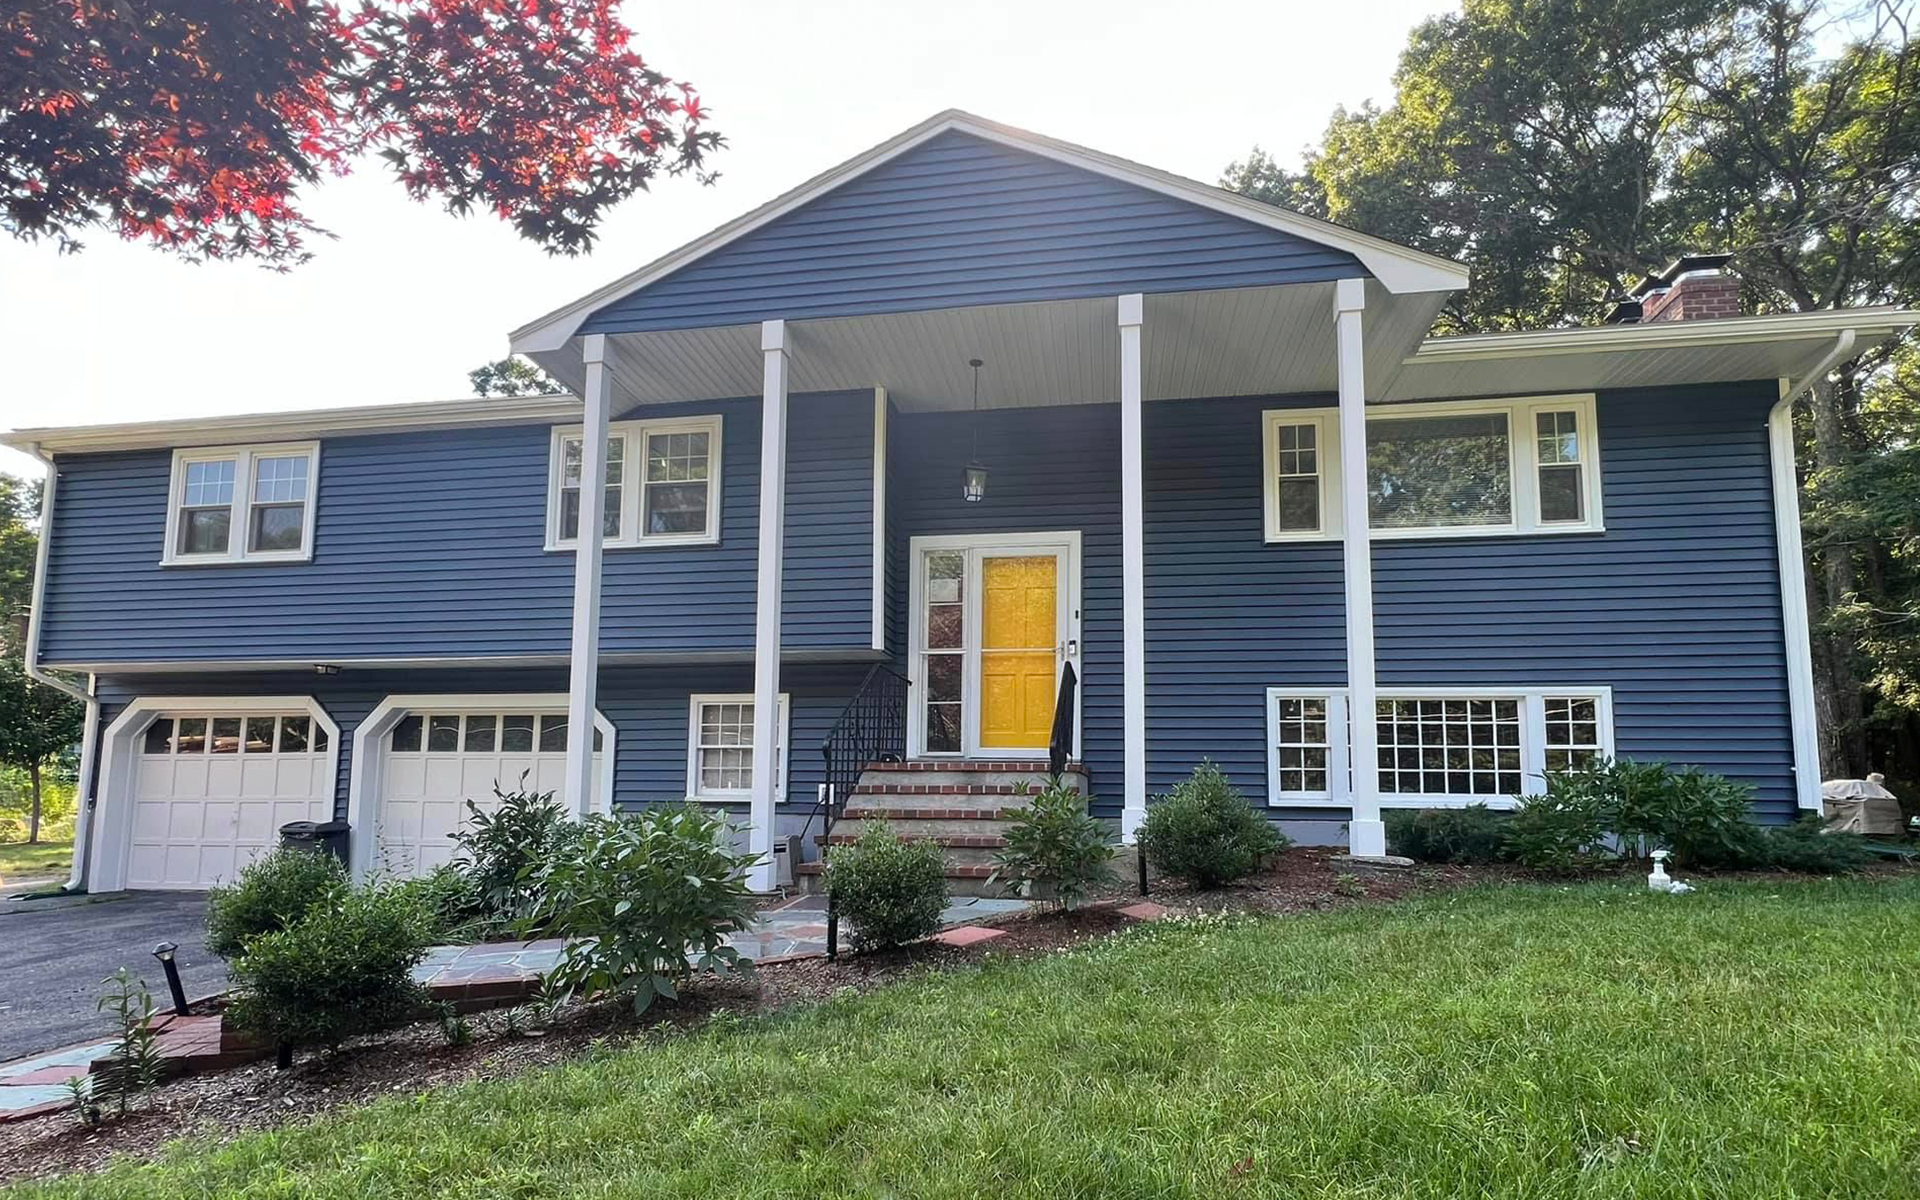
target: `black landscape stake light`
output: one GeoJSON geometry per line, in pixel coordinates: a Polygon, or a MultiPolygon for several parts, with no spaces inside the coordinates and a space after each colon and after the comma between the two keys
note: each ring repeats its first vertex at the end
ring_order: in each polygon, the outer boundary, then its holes
{"type": "Polygon", "coordinates": [[[176,961],[178,947],[176,943],[162,942],[156,945],[152,953],[162,966],[173,1002],[174,1012],[177,1016],[189,1016],[189,1005],[184,993],[176,961]]]}

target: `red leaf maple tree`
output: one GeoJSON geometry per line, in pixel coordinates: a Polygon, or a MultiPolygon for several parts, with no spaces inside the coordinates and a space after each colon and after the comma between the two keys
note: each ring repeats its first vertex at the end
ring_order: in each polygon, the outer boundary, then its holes
{"type": "Polygon", "coordinates": [[[648,67],[610,0],[369,0],[347,7],[293,0],[11,0],[0,15],[0,224],[21,239],[51,238],[73,251],[86,228],[106,228],[192,259],[252,259],[280,269],[310,259],[307,237],[326,233],[300,212],[300,190],[377,153],[416,200],[437,199],[456,215],[489,210],[554,254],[587,252],[605,211],[663,174],[711,179],[706,156],[723,146],[692,87],[648,67]]]}

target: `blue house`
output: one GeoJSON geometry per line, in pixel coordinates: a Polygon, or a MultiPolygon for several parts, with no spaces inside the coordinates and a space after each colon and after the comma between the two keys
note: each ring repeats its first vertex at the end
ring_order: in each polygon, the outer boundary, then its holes
{"type": "Polygon", "coordinates": [[[1530,333],[1429,337],[1435,317],[1468,277],[1460,265],[1101,153],[948,111],[512,335],[512,343],[581,397],[485,399],[13,432],[3,439],[51,463],[30,665],[86,681],[85,815],[74,880],[91,888],[202,887],[229,876],[289,819],[345,819],[356,870],[420,871],[448,858],[463,802],[525,777],[583,812],[694,800],[737,809],[758,852],[757,887],[815,856],[821,800],[893,810],[953,847],[955,878],[977,877],[1003,797],[1059,754],[1128,838],[1159,794],[1207,757],[1296,838],[1383,853],[1383,808],[1514,802],[1555,770],[1597,755],[1693,763],[1753,784],[1756,820],[1782,822],[1819,803],[1815,730],[1788,404],[1814,377],[1915,320],[1889,308],[1741,318],[1717,259],[1686,260],[1642,289],[1638,322],[1530,333]]]}

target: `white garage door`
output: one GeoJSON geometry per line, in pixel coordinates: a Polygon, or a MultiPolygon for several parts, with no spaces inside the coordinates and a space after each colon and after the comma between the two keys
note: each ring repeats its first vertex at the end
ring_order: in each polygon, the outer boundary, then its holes
{"type": "MultiPolygon", "coordinates": [[[[567,719],[566,714],[502,711],[413,714],[401,719],[384,738],[376,827],[375,871],[400,876],[421,875],[451,860],[457,848],[451,835],[466,823],[468,799],[486,812],[498,807],[494,786],[509,793],[520,787],[523,774],[529,791],[553,791],[563,804],[567,719]]],[[[593,747],[600,752],[602,737],[596,728],[593,747]]],[[[600,763],[596,755],[596,797],[600,763]]]]}
{"type": "Polygon", "coordinates": [[[201,889],[232,880],[249,861],[278,844],[279,826],[294,820],[331,820],[334,806],[334,763],[327,730],[306,713],[212,714],[183,712],[160,715],[146,729],[140,741],[135,785],[128,887],[140,889],[201,889]]]}

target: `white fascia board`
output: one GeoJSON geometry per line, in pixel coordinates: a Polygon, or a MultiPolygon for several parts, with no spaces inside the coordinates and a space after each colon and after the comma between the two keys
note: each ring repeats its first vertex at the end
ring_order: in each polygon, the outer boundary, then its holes
{"type": "Polygon", "coordinates": [[[205,417],[82,426],[31,428],[0,432],[0,444],[23,450],[37,444],[43,454],[74,453],[237,444],[445,427],[463,427],[578,420],[582,405],[577,397],[562,395],[512,398],[478,398],[205,417]]]}
{"type": "Polygon", "coordinates": [[[1464,265],[1144,165],[955,110],[947,110],[842,163],[662,257],[513,331],[509,338],[512,352],[526,354],[557,349],[573,336],[590,313],[655,282],[945,132],[957,131],[1069,165],[1353,254],[1388,291],[1398,293],[1459,290],[1468,285],[1469,271],[1464,265]]]}
{"type": "Polygon", "coordinates": [[[1489,359],[1508,359],[1588,353],[1608,353],[1776,342],[1783,338],[1831,337],[1850,328],[1865,342],[1890,336],[1920,322],[1920,311],[1890,306],[1717,319],[1600,326],[1512,333],[1476,334],[1427,339],[1403,364],[1409,367],[1489,359]]]}

